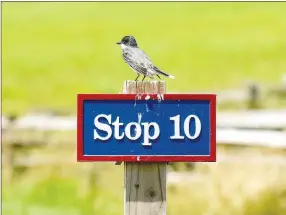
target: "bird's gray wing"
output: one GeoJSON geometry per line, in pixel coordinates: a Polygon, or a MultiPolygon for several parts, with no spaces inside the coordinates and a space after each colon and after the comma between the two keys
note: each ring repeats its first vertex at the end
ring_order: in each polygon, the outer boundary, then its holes
{"type": "Polygon", "coordinates": [[[151,60],[143,50],[139,50],[143,52],[141,53],[144,54],[146,59],[148,60],[151,65],[152,65],[152,64],[151,60]]]}
{"type": "Polygon", "coordinates": [[[135,53],[137,53],[137,59],[140,59],[140,62],[143,63],[146,68],[147,68],[148,72],[151,76],[155,74],[157,74],[156,70],[154,70],[154,66],[150,59],[144,51],[138,48],[137,50],[139,50],[135,53]]]}
{"type": "Polygon", "coordinates": [[[150,74],[148,74],[148,66],[144,60],[143,59],[141,55],[140,57],[140,53],[136,51],[134,52],[131,50],[124,50],[123,55],[124,60],[128,65],[139,73],[150,77],[150,74]]]}

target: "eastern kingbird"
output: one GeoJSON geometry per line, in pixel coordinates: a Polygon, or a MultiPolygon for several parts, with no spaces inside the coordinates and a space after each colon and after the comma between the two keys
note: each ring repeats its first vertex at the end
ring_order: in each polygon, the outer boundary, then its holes
{"type": "Polygon", "coordinates": [[[161,79],[159,75],[163,75],[168,77],[172,79],[176,78],[175,77],[164,72],[152,64],[151,60],[148,57],[144,52],[144,51],[139,48],[135,39],[133,36],[126,36],[120,41],[122,42],[115,43],[121,45],[123,58],[126,64],[127,63],[137,74],[137,76],[135,80],[135,82],[142,73],[143,77],[142,82],[145,78],[147,76],[152,79],[154,75],[158,76],[161,79]]]}

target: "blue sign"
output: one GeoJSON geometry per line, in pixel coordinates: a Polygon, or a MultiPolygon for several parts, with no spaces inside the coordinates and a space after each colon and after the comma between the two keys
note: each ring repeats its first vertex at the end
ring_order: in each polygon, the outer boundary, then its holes
{"type": "Polygon", "coordinates": [[[133,94],[78,94],[78,153],[78,161],[111,161],[164,162],[189,161],[193,162],[202,161],[216,161],[216,96],[212,94],[184,94],[144,95],[140,98],[133,94]]]}

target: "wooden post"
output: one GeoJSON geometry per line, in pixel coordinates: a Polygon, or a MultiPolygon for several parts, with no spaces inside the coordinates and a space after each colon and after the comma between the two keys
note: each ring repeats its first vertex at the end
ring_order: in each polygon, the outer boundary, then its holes
{"type": "MultiPolygon", "coordinates": [[[[124,172],[125,176],[124,181],[124,199],[125,197],[124,206],[124,215],[166,215],[166,169],[167,163],[163,162],[156,163],[140,162],[124,162],[124,172]]],[[[126,94],[165,94],[166,92],[165,81],[124,81],[124,88],[123,92],[126,94]]]]}

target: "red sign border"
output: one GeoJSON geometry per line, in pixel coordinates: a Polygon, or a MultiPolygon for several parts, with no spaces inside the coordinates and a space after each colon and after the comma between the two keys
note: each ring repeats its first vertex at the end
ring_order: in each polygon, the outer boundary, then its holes
{"type": "MultiPolygon", "coordinates": [[[[191,156],[160,156],[148,156],[134,155],[112,156],[84,156],[83,153],[83,104],[84,100],[134,100],[138,94],[78,94],[77,97],[77,162],[108,161],[115,161],[138,162],[216,162],[216,94],[164,94],[164,100],[205,100],[210,101],[210,155],[206,156],[197,156],[199,155],[191,156]]],[[[156,94],[149,94],[150,99],[158,99],[156,94]]],[[[146,94],[140,95],[142,100],[148,95],[146,94]]]]}

